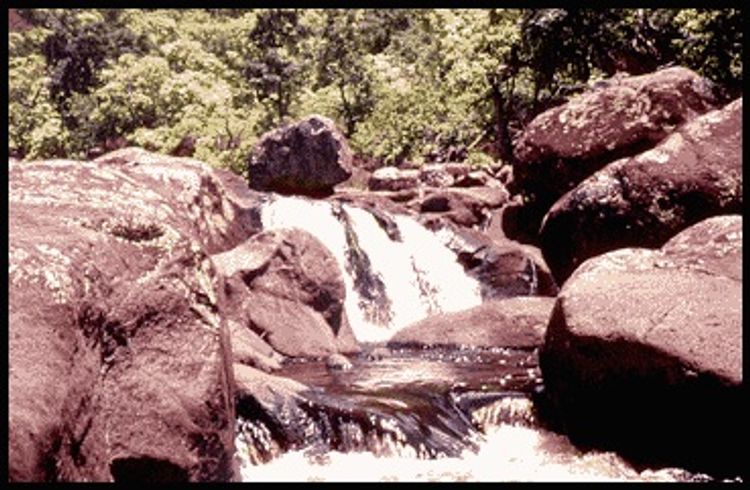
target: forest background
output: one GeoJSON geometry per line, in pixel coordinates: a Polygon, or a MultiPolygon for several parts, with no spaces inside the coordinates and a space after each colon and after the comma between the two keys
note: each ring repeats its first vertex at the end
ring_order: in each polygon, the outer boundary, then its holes
{"type": "Polygon", "coordinates": [[[476,166],[499,161],[512,163],[512,140],[535,115],[620,72],[642,74],[673,64],[689,67],[715,83],[717,92],[727,101],[742,93],[742,15],[736,9],[624,9],[602,10],[534,9],[230,9],[172,10],[109,9],[18,9],[10,11],[9,62],[9,154],[17,159],[90,158],[129,143],[157,152],[193,156],[213,165],[245,173],[246,159],[260,134],[314,112],[332,118],[346,134],[362,166],[372,169],[380,166],[464,160],[476,166]]]}

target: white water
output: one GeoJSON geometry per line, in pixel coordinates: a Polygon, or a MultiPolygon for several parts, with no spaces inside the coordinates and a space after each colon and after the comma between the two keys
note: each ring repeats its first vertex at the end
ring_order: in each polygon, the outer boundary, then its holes
{"type": "Polygon", "coordinates": [[[670,468],[658,470],[636,471],[618,456],[609,452],[596,452],[582,453],[573,447],[565,437],[536,428],[514,425],[503,424],[489,427],[485,439],[476,453],[468,450],[459,458],[421,459],[408,454],[381,456],[368,452],[330,452],[321,457],[310,457],[302,450],[288,452],[266,464],[256,466],[244,461],[240,467],[243,481],[440,481],[678,481],[696,477],[682,470],[670,468]]]}
{"type": "Polygon", "coordinates": [[[342,272],[346,289],[345,309],[356,338],[362,342],[380,342],[388,339],[400,328],[434,313],[456,311],[479,305],[482,301],[478,282],[467,276],[453,253],[444,245],[445,237],[438,236],[407,216],[393,216],[402,240],[392,240],[369,211],[349,205],[342,205],[341,209],[350,224],[359,248],[369,258],[369,274],[380,278],[390,307],[385,311],[372,305],[356,290],[354,277],[347,270],[347,252],[351,247],[347,240],[346,225],[335,215],[332,203],[296,197],[275,197],[262,208],[261,219],[265,230],[288,228],[300,228],[316,236],[334,255],[342,272]],[[368,316],[368,311],[378,310],[379,317],[368,316]]]}
{"type": "MultiPolygon", "coordinates": [[[[574,447],[567,438],[535,426],[529,402],[516,400],[509,405],[493,405],[477,410],[473,415],[475,424],[485,433],[478,442],[479,451],[465,450],[459,457],[425,458],[419,449],[388,437],[373,440],[366,446],[375,452],[356,451],[350,452],[329,451],[324,454],[304,449],[282,452],[267,430],[258,437],[259,444],[276,456],[268,463],[258,464],[259,453],[239,435],[236,441],[242,481],[601,481],[671,481],[700,480],[705,477],[672,468],[639,472],[613,452],[582,452],[574,447]]],[[[445,229],[437,235],[406,216],[391,216],[402,240],[393,240],[369,211],[348,205],[337,208],[332,203],[295,197],[273,197],[263,206],[261,216],[264,229],[300,228],[316,236],[335,256],[346,286],[345,311],[359,342],[380,342],[388,339],[399,329],[432,313],[465,309],[481,304],[479,283],[467,276],[454,255],[445,245],[452,238],[445,229]],[[379,285],[369,301],[355,288],[356,272],[352,270],[351,253],[358,258],[360,277],[364,270],[379,285]]],[[[411,380],[415,371],[407,370],[396,373],[411,380]]]]}

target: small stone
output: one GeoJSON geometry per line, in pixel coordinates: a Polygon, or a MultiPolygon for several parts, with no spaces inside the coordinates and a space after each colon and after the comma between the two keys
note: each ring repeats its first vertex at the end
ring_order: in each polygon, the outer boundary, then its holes
{"type": "Polygon", "coordinates": [[[389,349],[385,347],[379,346],[381,347],[376,347],[371,351],[367,353],[367,359],[371,361],[375,361],[385,359],[383,358],[389,357],[391,353],[389,349]]]}
{"type": "Polygon", "coordinates": [[[353,366],[351,362],[344,355],[338,354],[331,354],[326,360],[326,366],[331,370],[344,370],[342,371],[350,370],[353,366]]]}

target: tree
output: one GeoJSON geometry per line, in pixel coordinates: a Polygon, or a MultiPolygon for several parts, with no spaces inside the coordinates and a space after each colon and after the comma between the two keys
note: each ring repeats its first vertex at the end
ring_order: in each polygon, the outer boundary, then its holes
{"type": "Polygon", "coordinates": [[[300,89],[306,80],[309,61],[301,52],[301,45],[309,35],[309,30],[300,20],[300,14],[297,10],[287,9],[269,9],[261,12],[257,17],[256,24],[248,36],[254,49],[246,64],[245,75],[259,100],[269,104],[269,117],[266,123],[266,128],[283,124],[290,113],[290,106],[299,95],[300,89]]]}
{"type": "Polygon", "coordinates": [[[340,101],[339,116],[344,120],[346,137],[350,137],[354,134],[357,124],[370,114],[375,104],[373,88],[374,81],[367,55],[373,44],[377,46],[379,41],[368,39],[359,28],[364,16],[363,10],[325,10],[324,19],[318,38],[323,39],[316,56],[317,74],[316,88],[332,85],[336,87],[340,101]]]}
{"type": "Polygon", "coordinates": [[[742,94],[742,12],[738,9],[722,9],[718,10],[698,9],[685,9],[676,13],[674,20],[682,35],[674,41],[675,50],[679,53],[679,62],[692,67],[705,76],[720,84],[727,91],[726,98],[734,98],[742,94]]]}
{"type": "Polygon", "coordinates": [[[136,36],[120,22],[121,10],[111,9],[96,11],[53,9],[33,11],[22,10],[21,14],[33,19],[35,24],[42,25],[52,32],[46,37],[42,49],[50,74],[50,93],[68,127],[74,127],[77,121],[69,115],[69,100],[72,94],[86,94],[99,83],[97,74],[108,60],[117,58],[125,52],[137,52],[142,53],[148,50],[145,40],[136,36]]]}
{"type": "Polygon", "coordinates": [[[17,158],[36,158],[65,157],[68,151],[69,136],[49,92],[49,80],[46,75],[46,64],[43,56],[39,54],[33,54],[26,56],[9,58],[9,78],[8,109],[9,113],[8,142],[9,154],[17,158]]]}

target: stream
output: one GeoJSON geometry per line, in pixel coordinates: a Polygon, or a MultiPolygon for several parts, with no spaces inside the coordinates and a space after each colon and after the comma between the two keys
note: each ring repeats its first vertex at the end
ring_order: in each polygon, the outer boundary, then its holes
{"type": "Polygon", "coordinates": [[[237,418],[236,430],[237,455],[242,481],[706,481],[712,478],[677,468],[637,469],[613,452],[580,451],[565,436],[548,430],[536,419],[534,396],[543,389],[537,350],[390,346],[385,343],[401,328],[434,313],[456,311],[481,304],[480,284],[467,276],[446,244],[452,237],[427,230],[410,217],[393,215],[345,204],[294,197],[272,196],[261,210],[264,229],[300,228],[314,234],[336,257],[346,288],[345,310],[363,352],[350,358],[351,369],[331,370],[324,360],[288,359],[275,375],[291,378],[310,388],[296,406],[282,409],[283,429],[258,419],[237,418]]]}

